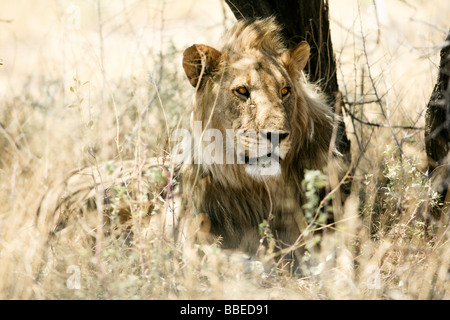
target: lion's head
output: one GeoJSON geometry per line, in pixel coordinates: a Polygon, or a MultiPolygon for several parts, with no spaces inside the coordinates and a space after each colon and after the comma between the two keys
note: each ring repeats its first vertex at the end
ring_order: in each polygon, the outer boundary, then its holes
{"type": "Polygon", "coordinates": [[[247,177],[257,181],[272,178],[277,179],[294,167],[302,166],[306,163],[315,168],[317,163],[324,164],[323,156],[327,151],[332,128],[332,116],[330,108],[314,92],[305,81],[302,71],[306,65],[311,51],[306,41],[289,50],[282,43],[278,27],[273,18],[269,18],[252,22],[240,21],[230,30],[222,47],[218,50],[204,44],[196,44],[184,50],[183,67],[190,82],[196,89],[195,101],[192,116],[192,123],[196,140],[193,147],[195,161],[224,183],[232,183],[243,184],[247,177]]]}

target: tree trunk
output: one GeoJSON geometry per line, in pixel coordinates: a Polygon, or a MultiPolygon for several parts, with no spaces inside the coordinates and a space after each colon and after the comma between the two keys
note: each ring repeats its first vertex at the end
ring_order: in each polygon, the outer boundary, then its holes
{"type": "Polygon", "coordinates": [[[426,122],[425,137],[426,151],[428,158],[428,164],[430,175],[433,180],[433,189],[441,194],[444,198],[444,203],[450,201],[448,193],[450,178],[450,90],[449,82],[450,71],[450,30],[446,39],[446,46],[441,50],[439,72],[438,78],[427,107],[425,118],[426,122]]]}
{"type": "MultiPolygon", "coordinates": [[[[312,82],[319,82],[322,89],[328,96],[330,105],[335,106],[336,102],[340,102],[340,98],[336,73],[336,63],[334,57],[330,33],[328,13],[329,12],[328,1],[324,0],[261,0],[257,1],[239,0],[225,0],[237,19],[245,18],[249,19],[258,18],[264,18],[270,16],[275,16],[277,20],[283,28],[284,38],[287,46],[292,47],[304,40],[308,42],[311,48],[311,56],[305,71],[312,82]]],[[[344,124],[342,122],[338,129],[337,149],[345,155],[348,155],[350,150],[350,143],[346,136],[344,124]]],[[[340,109],[340,103],[337,108],[340,109]]]]}

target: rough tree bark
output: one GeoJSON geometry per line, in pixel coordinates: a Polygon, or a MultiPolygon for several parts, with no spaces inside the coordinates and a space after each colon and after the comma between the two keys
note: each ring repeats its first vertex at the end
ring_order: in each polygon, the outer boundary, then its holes
{"type": "MultiPolygon", "coordinates": [[[[237,19],[247,18],[248,19],[268,17],[274,15],[283,28],[284,38],[287,46],[292,47],[304,40],[308,42],[311,48],[311,57],[305,70],[308,74],[309,78],[312,82],[319,82],[323,91],[328,95],[330,105],[335,106],[335,102],[340,100],[340,96],[336,74],[336,66],[331,39],[329,24],[329,12],[328,1],[324,0],[260,0],[256,1],[240,0],[225,0],[237,19]]],[[[338,129],[337,149],[345,155],[349,155],[350,147],[350,143],[346,136],[344,124],[342,122],[338,129]]]]}
{"type": "MultiPolygon", "coordinates": [[[[449,82],[450,74],[450,30],[446,39],[446,44],[442,49],[440,55],[440,62],[438,78],[427,107],[425,119],[426,123],[425,136],[426,150],[430,175],[433,180],[433,189],[441,194],[444,198],[444,203],[450,202],[449,188],[450,176],[450,86],[449,82]]],[[[448,208],[448,205],[444,206],[448,208]]]]}

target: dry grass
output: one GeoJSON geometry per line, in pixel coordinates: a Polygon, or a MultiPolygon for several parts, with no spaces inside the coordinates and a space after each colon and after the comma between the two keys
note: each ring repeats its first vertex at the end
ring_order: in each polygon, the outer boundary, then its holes
{"type": "MultiPolygon", "coordinates": [[[[192,90],[181,71],[181,51],[193,43],[217,43],[220,35],[234,20],[220,1],[107,1],[80,1],[74,6],[68,1],[16,1],[6,1],[0,14],[0,96],[0,299],[381,299],[449,299],[449,275],[450,247],[448,240],[448,213],[426,226],[427,211],[437,200],[427,180],[423,130],[424,111],[437,74],[438,48],[445,38],[450,9],[449,1],[388,1],[388,20],[378,19],[386,25],[377,25],[370,1],[341,1],[331,4],[333,42],[339,67],[338,79],[349,110],[355,117],[346,119],[356,168],[352,193],[346,202],[339,221],[323,237],[315,259],[319,265],[308,276],[294,277],[275,269],[263,272],[258,265],[247,265],[235,256],[227,256],[215,246],[183,246],[183,241],[174,241],[174,233],[179,232],[173,225],[172,202],[167,189],[161,194],[147,191],[169,177],[143,166],[151,157],[165,155],[168,130],[187,120],[192,90]],[[85,175],[85,180],[102,179],[104,185],[122,165],[138,175],[127,181],[122,173],[116,176],[123,183],[112,190],[113,200],[106,209],[100,201],[91,204],[72,199],[72,205],[85,214],[69,223],[66,228],[49,237],[56,224],[37,217],[41,199],[72,171],[91,165],[99,171],[85,175]],[[115,219],[104,221],[103,208],[119,214],[124,204],[131,212],[131,219],[125,227],[115,219]],[[380,126],[361,124],[360,119],[380,126]],[[417,129],[402,129],[397,126],[411,126],[417,129]]],[[[102,192],[100,183],[92,195],[97,200],[102,192]]],[[[73,213],[68,207],[61,207],[61,214],[73,213]]]]}

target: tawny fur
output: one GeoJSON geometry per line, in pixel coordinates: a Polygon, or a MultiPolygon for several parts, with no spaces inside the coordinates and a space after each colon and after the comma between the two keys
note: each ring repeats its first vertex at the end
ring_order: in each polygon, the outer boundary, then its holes
{"type": "Polygon", "coordinates": [[[223,44],[219,50],[205,45],[195,45],[185,50],[183,65],[189,80],[195,88],[195,97],[192,114],[192,121],[202,121],[203,129],[214,128],[225,134],[226,129],[241,130],[282,130],[289,133],[289,139],[285,144],[289,151],[281,161],[282,174],[278,176],[257,179],[245,173],[245,164],[206,164],[201,161],[202,154],[196,150],[196,144],[192,143],[192,159],[181,167],[182,181],[188,186],[186,190],[193,198],[195,206],[194,214],[206,215],[210,221],[210,234],[222,237],[222,247],[242,250],[250,254],[255,254],[260,244],[259,225],[265,220],[269,222],[273,234],[281,247],[293,244],[298,238],[306,224],[301,208],[304,201],[304,193],[301,186],[305,169],[323,169],[327,163],[333,127],[333,112],[315,86],[306,81],[302,71],[309,56],[309,46],[304,42],[289,51],[284,45],[280,35],[280,28],[272,18],[252,21],[239,21],[224,38],[223,44]],[[248,99],[240,97],[234,90],[242,84],[250,91],[248,99]],[[290,97],[283,99],[280,95],[280,89],[287,86],[291,88],[290,97]]]}

